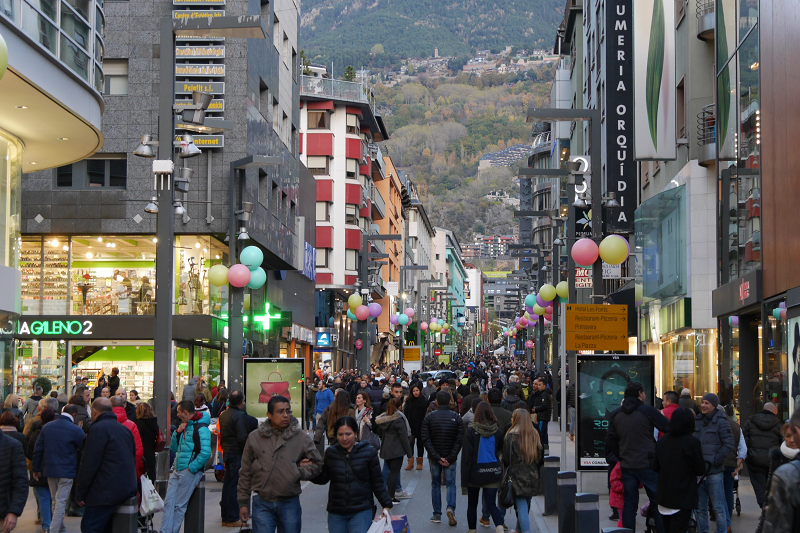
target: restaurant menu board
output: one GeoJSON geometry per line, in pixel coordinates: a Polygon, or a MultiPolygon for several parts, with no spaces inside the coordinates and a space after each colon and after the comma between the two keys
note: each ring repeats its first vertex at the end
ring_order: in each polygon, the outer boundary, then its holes
{"type": "Polygon", "coordinates": [[[303,428],[305,395],[304,382],[304,369],[305,361],[301,359],[277,358],[244,358],[244,383],[246,412],[262,421],[267,417],[268,403],[271,397],[278,395],[289,398],[292,409],[292,416],[298,419],[303,428]]]}
{"type": "Polygon", "coordinates": [[[577,411],[576,415],[578,420],[576,436],[577,441],[576,460],[578,470],[603,470],[607,468],[605,444],[609,426],[610,414],[622,404],[625,388],[629,382],[641,382],[647,395],[646,403],[653,404],[654,378],[654,356],[648,355],[577,354],[578,381],[577,386],[577,411]]]}

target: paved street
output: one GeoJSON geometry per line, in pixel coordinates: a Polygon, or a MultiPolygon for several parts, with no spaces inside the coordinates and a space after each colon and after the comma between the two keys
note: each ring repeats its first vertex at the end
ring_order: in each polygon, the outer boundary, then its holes
{"type": "MultiPolygon", "coordinates": [[[[405,490],[412,493],[413,497],[396,506],[393,513],[406,515],[409,519],[411,532],[436,531],[466,531],[466,497],[458,490],[456,515],[459,526],[450,529],[445,516],[442,524],[433,524],[429,521],[432,511],[430,493],[430,475],[426,458],[423,470],[402,471],[402,483],[405,490]]],[[[303,510],[303,532],[315,533],[327,531],[327,516],[326,509],[328,486],[316,486],[306,481],[301,499],[303,510]]],[[[745,479],[740,484],[740,496],[742,504],[742,516],[734,517],[732,527],[735,533],[752,533],[757,528],[758,510],[749,480],[745,479]]],[[[219,502],[222,485],[215,481],[212,473],[206,475],[206,533],[228,533],[237,530],[220,526],[219,502]]],[[[533,503],[531,513],[532,532],[553,533],[558,532],[557,517],[542,517],[542,510],[544,506],[543,497],[536,497],[533,503]]],[[[24,513],[19,522],[16,533],[40,533],[41,529],[34,524],[36,503],[31,493],[24,513]]],[[[608,520],[608,495],[600,495],[601,528],[615,526],[614,522],[608,520]]],[[[557,423],[551,423],[550,431],[553,454],[561,449],[557,423]]],[[[66,518],[67,533],[78,533],[80,529],[80,518],[66,518]]],[[[506,524],[512,528],[517,525],[513,510],[506,512],[506,524]]],[[[637,531],[644,531],[644,519],[639,516],[637,522],[637,531]]],[[[574,444],[568,440],[568,457],[571,462],[574,444]]],[[[642,490],[641,505],[647,500],[642,490]]],[[[155,520],[156,528],[160,521],[160,513],[155,520]]],[[[443,504],[445,500],[445,492],[443,488],[443,504]]],[[[479,527],[479,531],[491,531],[479,527]]]]}

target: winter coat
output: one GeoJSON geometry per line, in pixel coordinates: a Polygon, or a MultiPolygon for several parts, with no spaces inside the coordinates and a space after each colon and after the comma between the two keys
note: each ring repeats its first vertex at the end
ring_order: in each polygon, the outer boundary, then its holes
{"type": "Polygon", "coordinates": [[[422,423],[427,412],[428,403],[427,402],[422,394],[419,395],[421,396],[417,398],[410,396],[406,399],[403,407],[403,411],[409,423],[411,430],[411,435],[416,438],[421,438],[422,432],[422,423]]]}
{"type": "Polygon", "coordinates": [[[516,395],[506,395],[502,401],[501,406],[513,414],[513,410],[520,408],[525,408],[527,411],[527,404],[516,395]]]}
{"type": "Polygon", "coordinates": [[[519,441],[519,433],[515,431],[509,431],[505,436],[503,446],[503,460],[504,464],[509,470],[509,474],[511,477],[513,490],[516,497],[521,497],[530,498],[538,494],[539,482],[539,469],[543,463],[543,450],[540,444],[538,451],[538,460],[532,464],[526,464],[520,450],[519,441]]]}
{"type": "Polygon", "coordinates": [[[425,395],[426,399],[429,401],[433,398],[431,397],[436,395],[437,389],[436,385],[426,385],[422,390],[422,394],[425,395]]]}
{"type": "Polygon", "coordinates": [[[540,391],[538,390],[531,395],[528,401],[528,405],[532,413],[536,413],[538,422],[546,422],[550,421],[552,412],[552,401],[551,392],[548,388],[540,391]]]}
{"type": "Polygon", "coordinates": [[[480,397],[480,393],[470,393],[465,396],[461,406],[460,414],[462,417],[472,408],[472,404],[475,399],[480,397]]]}
{"type": "Polygon", "coordinates": [[[272,502],[292,498],[301,494],[301,481],[313,479],[321,473],[323,464],[322,458],[312,440],[301,428],[298,420],[292,416],[289,426],[283,430],[275,430],[268,419],[258,426],[257,430],[250,433],[243,452],[237,494],[239,506],[250,506],[251,492],[256,492],[263,501],[272,502]],[[309,459],[313,464],[306,466],[300,466],[302,459],[309,459]]]}
{"type": "MultiPolygon", "coordinates": [[[[314,442],[317,443],[321,457],[323,453],[322,448],[322,439],[323,435],[327,437],[329,445],[335,444],[337,440],[336,436],[333,431],[335,420],[328,420],[330,409],[330,405],[322,413],[316,427],[314,435],[314,442]]],[[[355,417],[355,410],[351,408],[349,411],[347,416],[355,417]]]]}
{"type": "Polygon", "coordinates": [[[451,464],[455,464],[462,446],[465,429],[460,416],[445,406],[441,406],[423,418],[422,429],[422,440],[428,455],[429,462],[438,463],[440,459],[444,458],[451,464]]]}
{"type": "Polygon", "coordinates": [[[359,430],[358,437],[358,441],[369,441],[369,436],[373,433],[372,416],[373,412],[371,407],[369,408],[366,407],[360,411],[356,410],[355,415],[359,430]]]}
{"type": "Polygon", "coordinates": [[[220,441],[222,450],[225,457],[229,457],[234,455],[241,456],[243,452],[249,433],[246,426],[244,414],[238,407],[230,407],[223,412],[219,417],[218,422],[220,430],[220,441]]]}
{"type": "Polygon", "coordinates": [[[503,430],[498,427],[497,424],[477,425],[474,423],[467,429],[464,439],[461,467],[461,485],[462,489],[470,487],[499,488],[499,482],[480,485],[471,481],[472,476],[476,475],[477,469],[479,449],[481,437],[489,437],[494,436],[495,444],[495,456],[498,460],[502,457],[503,445],[503,430]]]}
{"type": "Polygon", "coordinates": [[[571,383],[567,389],[567,406],[571,408],[576,408],[576,388],[575,383],[571,383]]]}
{"type": "Polygon", "coordinates": [[[32,417],[36,416],[38,412],[38,404],[42,397],[43,396],[31,396],[22,404],[21,412],[25,422],[26,422],[32,417]]]}
{"type": "Polygon", "coordinates": [[[504,429],[508,427],[511,423],[512,416],[512,412],[505,408],[500,404],[489,404],[496,417],[498,422],[498,426],[500,429],[504,429]]]}
{"type": "Polygon", "coordinates": [[[7,514],[12,513],[18,517],[23,513],[29,492],[27,483],[28,479],[24,451],[21,443],[17,440],[0,431],[0,519],[4,519],[7,514]]]}
{"type": "Polygon", "coordinates": [[[778,468],[773,475],[772,482],[772,487],[768,494],[764,508],[765,512],[764,531],[769,532],[796,532],[800,527],[800,493],[797,489],[800,484],[800,462],[795,460],[778,468]]]}
{"type": "Polygon", "coordinates": [[[694,399],[689,396],[680,396],[678,406],[684,408],[689,408],[697,414],[700,414],[701,412],[697,404],[694,399]]]}
{"type": "Polygon", "coordinates": [[[41,432],[34,448],[32,471],[41,473],[48,478],[75,478],[77,474],[78,462],[78,452],[83,448],[85,435],[82,429],[74,424],[70,417],[62,415],[42,427],[41,432]]]}
{"type": "Polygon", "coordinates": [[[709,416],[700,413],[695,419],[695,435],[701,442],[704,460],[711,463],[707,473],[713,474],[722,472],[725,458],[734,446],[734,441],[727,418],[724,412],[715,408],[709,416]]]}
{"type": "Polygon", "coordinates": [[[734,439],[734,447],[728,454],[724,462],[724,467],[736,468],[738,462],[738,458],[737,460],[739,446],[742,435],[742,430],[737,422],[735,422],[732,418],[728,418],[729,423],[732,435],[734,439]]]}
{"type": "Polygon", "coordinates": [[[673,435],[667,434],[656,443],[656,454],[653,468],[658,474],[657,496],[658,504],[671,509],[694,509],[697,505],[698,500],[697,477],[702,476],[706,473],[706,469],[700,440],[692,435],[673,435]]]}
{"type": "Polygon", "coordinates": [[[349,453],[338,444],[326,448],[321,474],[312,479],[312,483],[323,485],[330,482],[327,507],[327,513],[350,515],[372,509],[375,495],[383,508],[392,508],[392,503],[382,477],[380,463],[377,452],[369,443],[361,441],[356,443],[349,453]]]}
{"type": "Polygon", "coordinates": [[[474,419],[474,412],[470,409],[462,418],[462,422],[466,432],[466,430],[473,421],[474,419]]]}
{"type": "Polygon", "coordinates": [[[208,411],[201,411],[196,413],[194,418],[188,422],[184,431],[180,433],[174,431],[172,435],[170,447],[171,452],[175,453],[174,467],[176,472],[189,468],[192,473],[196,473],[205,469],[206,462],[211,455],[210,436],[210,431],[208,427],[210,423],[210,417],[208,411]],[[195,456],[194,451],[194,435],[195,430],[199,432],[201,450],[195,456]],[[206,427],[198,426],[198,424],[206,424],[206,427]]]}
{"type": "Polygon", "coordinates": [[[619,458],[622,468],[631,469],[648,469],[652,468],[655,452],[654,428],[666,432],[668,428],[668,419],[652,406],[644,404],[639,398],[625,397],[621,406],[612,412],[609,419],[609,428],[607,438],[607,446],[615,456],[619,458]]]}
{"type": "Polygon", "coordinates": [[[27,446],[28,439],[19,431],[17,431],[14,427],[6,426],[0,426],[0,429],[4,434],[17,440],[23,445],[23,450],[25,450],[27,446]]]}
{"type": "Polygon", "coordinates": [[[314,415],[321,415],[326,408],[333,402],[334,398],[333,392],[327,387],[324,391],[320,391],[316,394],[315,401],[315,406],[314,415]]]}
{"type": "Polygon", "coordinates": [[[610,486],[609,493],[609,506],[616,509],[624,509],[624,484],[622,483],[621,466],[619,462],[617,462],[612,470],[610,474],[609,481],[610,486]]]}
{"type": "Polygon", "coordinates": [[[137,419],[136,410],[136,405],[130,402],[126,402],[124,409],[125,410],[126,418],[130,421],[135,423],[137,419]]]}
{"type": "Polygon", "coordinates": [[[135,423],[140,436],[142,447],[144,467],[148,477],[155,476],[156,462],[155,441],[157,440],[159,430],[158,421],[156,417],[149,418],[137,419],[135,423]]]}
{"type": "Polygon", "coordinates": [[[184,387],[182,394],[182,400],[189,400],[194,401],[196,394],[196,387],[197,383],[192,377],[184,387]]]}
{"type": "Polygon", "coordinates": [[[135,422],[127,418],[127,414],[124,408],[120,407],[115,407],[111,409],[115,415],[119,423],[120,423],[130,430],[134,437],[135,447],[136,470],[137,478],[144,473],[143,450],[143,446],[141,436],[137,426],[135,422]]]}
{"type": "Polygon", "coordinates": [[[110,391],[110,396],[116,396],[116,391],[120,385],[120,379],[118,375],[116,376],[111,376],[108,378],[107,385],[110,391]]]}
{"type": "Polygon", "coordinates": [[[137,483],[135,457],[135,442],[131,432],[117,421],[116,415],[112,412],[104,412],[97,417],[89,430],[83,450],[82,458],[76,482],[75,501],[85,501],[87,506],[117,505],[137,495],[137,483]]]}
{"type": "Polygon", "coordinates": [[[768,469],[770,464],[769,455],[769,450],[779,446],[783,440],[781,433],[781,422],[775,414],[767,410],[765,410],[760,413],[752,415],[746,422],[743,429],[746,444],[748,451],[746,462],[749,467],[756,467],[764,470],[768,469]]]}
{"type": "Polygon", "coordinates": [[[34,431],[27,437],[27,443],[25,449],[25,455],[27,464],[27,468],[30,472],[29,481],[29,486],[34,487],[43,487],[50,488],[47,479],[44,475],[39,476],[39,480],[35,479],[32,474],[33,456],[36,443],[41,433],[42,425],[38,425],[34,431]]]}
{"type": "Polygon", "coordinates": [[[413,457],[413,451],[411,448],[405,420],[401,412],[397,412],[391,415],[383,414],[378,416],[375,420],[376,425],[375,430],[381,438],[380,458],[386,460],[406,456],[413,457]]]}
{"type": "MultiPolygon", "coordinates": [[[[679,408],[679,404],[671,404],[666,407],[660,410],[663,415],[670,421],[671,417],[675,410],[679,408]]],[[[658,438],[660,439],[664,435],[664,431],[659,431],[658,438]]]]}

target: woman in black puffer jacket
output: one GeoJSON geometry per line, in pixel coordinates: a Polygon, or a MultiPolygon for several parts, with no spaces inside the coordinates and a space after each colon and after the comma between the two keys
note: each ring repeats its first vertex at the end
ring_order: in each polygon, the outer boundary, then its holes
{"type": "Polygon", "coordinates": [[[322,485],[330,482],[327,510],[329,514],[328,519],[328,529],[330,533],[364,532],[369,528],[375,512],[373,494],[385,509],[390,509],[392,504],[381,474],[380,464],[376,449],[365,441],[357,442],[358,426],[354,418],[347,416],[338,419],[333,426],[337,439],[336,444],[327,448],[325,452],[322,473],[310,481],[322,485]]]}

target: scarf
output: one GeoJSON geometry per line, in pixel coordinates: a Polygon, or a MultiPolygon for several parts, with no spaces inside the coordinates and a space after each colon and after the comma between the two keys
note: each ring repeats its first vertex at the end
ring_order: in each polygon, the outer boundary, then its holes
{"type": "Polygon", "coordinates": [[[491,423],[487,424],[474,422],[469,425],[482,437],[488,437],[493,436],[497,432],[498,428],[497,423],[491,423]]]}
{"type": "Polygon", "coordinates": [[[789,448],[785,441],[781,443],[780,450],[783,456],[790,460],[795,459],[799,452],[800,454],[800,449],[795,449],[789,448]]]}

